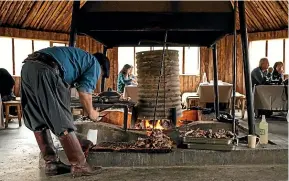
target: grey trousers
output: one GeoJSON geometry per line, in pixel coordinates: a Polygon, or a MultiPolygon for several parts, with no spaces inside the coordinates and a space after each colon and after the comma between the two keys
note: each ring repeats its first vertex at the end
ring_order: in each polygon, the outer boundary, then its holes
{"type": "Polygon", "coordinates": [[[21,73],[21,98],[23,113],[24,123],[30,130],[35,131],[45,128],[49,128],[55,135],[60,136],[65,130],[73,131],[77,129],[73,124],[73,118],[70,109],[70,86],[65,83],[57,72],[57,71],[47,65],[40,62],[28,61],[23,65],[21,73]]]}

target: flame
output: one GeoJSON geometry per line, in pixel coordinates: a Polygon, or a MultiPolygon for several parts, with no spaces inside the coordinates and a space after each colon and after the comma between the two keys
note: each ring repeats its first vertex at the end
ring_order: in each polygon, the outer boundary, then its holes
{"type": "Polygon", "coordinates": [[[161,120],[157,120],[154,127],[153,126],[153,121],[151,124],[149,120],[145,120],[145,128],[148,129],[154,129],[152,128],[162,130],[165,128],[161,125],[161,120]]]}
{"type": "Polygon", "coordinates": [[[153,121],[147,120],[142,121],[144,122],[144,126],[146,130],[147,128],[146,135],[149,136],[150,136],[152,132],[153,129],[161,130],[165,129],[161,124],[161,120],[157,120],[155,123],[155,125],[153,128],[153,121]]]}

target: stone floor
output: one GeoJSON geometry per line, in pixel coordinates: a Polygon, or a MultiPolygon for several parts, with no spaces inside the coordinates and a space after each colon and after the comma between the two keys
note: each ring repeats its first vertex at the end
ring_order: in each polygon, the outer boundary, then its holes
{"type": "MultiPolygon", "coordinates": [[[[165,181],[169,180],[192,181],[212,180],[221,181],[259,181],[257,180],[283,181],[288,180],[288,169],[287,165],[275,165],[257,166],[259,165],[249,166],[244,165],[242,166],[220,166],[181,168],[171,168],[139,169],[128,169],[106,168],[101,174],[89,177],[72,179],[77,181],[87,180],[96,181],[94,180],[104,181],[138,181],[142,180],[153,181],[165,181]]],[[[48,178],[41,173],[38,167],[39,150],[32,132],[28,130],[25,126],[18,128],[18,124],[11,122],[7,130],[0,130],[0,181],[19,181],[17,180],[34,181],[48,180],[59,181],[67,181],[71,179],[69,175],[48,178]]],[[[276,129],[280,130],[284,129],[284,135],[282,130],[280,133],[284,136],[288,135],[287,122],[285,121],[276,122],[276,125],[273,120],[269,125],[269,129],[276,129]]],[[[275,135],[278,134],[273,131],[275,135]]]]}

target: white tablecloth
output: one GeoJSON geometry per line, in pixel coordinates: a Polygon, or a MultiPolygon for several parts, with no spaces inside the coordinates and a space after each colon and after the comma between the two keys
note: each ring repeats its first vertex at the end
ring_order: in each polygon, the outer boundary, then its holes
{"type": "MultiPolygon", "coordinates": [[[[215,99],[214,87],[213,84],[200,84],[199,88],[198,86],[197,94],[198,94],[200,98],[200,102],[207,103],[213,103],[215,99]]],[[[219,93],[219,102],[222,103],[229,103],[232,95],[232,84],[227,83],[223,82],[222,84],[218,85],[219,93]]]]}
{"type": "Polygon", "coordinates": [[[257,111],[257,109],[270,110],[283,111],[287,111],[288,109],[288,101],[286,98],[285,89],[283,85],[259,85],[254,88],[254,107],[257,111]]]}
{"type": "Polygon", "coordinates": [[[124,98],[130,97],[132,101],[137,102],[138,100],[138,87],[136,85],[132,85],[130,86],[126,86],[124,89],[124,98]]]}

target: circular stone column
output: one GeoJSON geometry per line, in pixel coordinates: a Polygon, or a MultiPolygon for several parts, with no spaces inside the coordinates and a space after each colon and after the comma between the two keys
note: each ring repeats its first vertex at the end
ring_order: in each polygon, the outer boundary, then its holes
{"type": "MultiPolygon", "coordinates": [[[[138,119],[153,120],[154,118],[154,107],[155,107],[160,73],[163,50],[157,50],[153,51],[149,51],[139,52],[136,55],[137,64],[138,84],[138,97],[139,95],[138,104],[138,119]]],[[[156,119],[171,119],[171,108],[177,108],[177,117],[181,116],[181,105],[179,71],[179,58],[178,51],[174,50],[166,50],[165,53],[164,69],[163,76],[161,77],[159,93],[158,100],[158,105],[156,111],[156,119]]]]}

